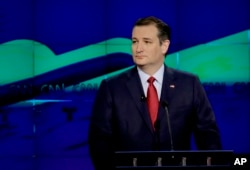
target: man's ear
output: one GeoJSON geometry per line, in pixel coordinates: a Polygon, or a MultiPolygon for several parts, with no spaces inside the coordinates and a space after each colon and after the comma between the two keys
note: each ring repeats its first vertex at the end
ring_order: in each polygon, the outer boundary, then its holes
{"type": "Polygon", "coordinates": [[[170,41],[168,40],[164,40],[162,43],[161,47],[162,49],[162,53],[165,54],[167,53],[170,43],[170,41]]]}

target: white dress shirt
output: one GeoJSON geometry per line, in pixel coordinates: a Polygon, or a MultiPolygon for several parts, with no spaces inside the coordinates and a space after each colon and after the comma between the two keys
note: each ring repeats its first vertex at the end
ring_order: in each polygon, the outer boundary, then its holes
{"type": "MultiPolygon", "coordinates": [[[[161,92],[163,80],[164,69],[164,65],[162,65],[158,71],[153,75],[151,75],[155,78],[154,85],[157,91],[159,102],[160,100],[161,92]]],[[[147,91],[149,84],[147,81],[149,79],[150,75],[149,75],[144,72],[138,67],[137,66],[139,76],[143,87],[144,94],[147,98],[147,91]]]]}

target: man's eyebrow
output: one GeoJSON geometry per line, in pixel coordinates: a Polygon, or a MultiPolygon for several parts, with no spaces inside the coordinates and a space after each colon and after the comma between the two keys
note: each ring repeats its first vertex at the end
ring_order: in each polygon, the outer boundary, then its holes
{"type": "MultiPolygon", "coordinates": [[[[141,39],[145,40],[152,40],[152,38],[144,37],[144,38],[141,39]]],[[[133,39],[137,39],[139,38],[133,37],[131,38],[133,39]]]]}
{"type": "Polygon", "coordinates": [[[144,36],[143,40],[153,40],[151,38],[145,37],[144,36]]]}

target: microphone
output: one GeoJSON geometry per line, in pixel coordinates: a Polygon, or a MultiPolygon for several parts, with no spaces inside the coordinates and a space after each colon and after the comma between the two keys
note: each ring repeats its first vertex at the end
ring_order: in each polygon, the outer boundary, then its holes
{"type": "Polygon", "coordinates": [[[156,138],[156,150],[160,150],[160,121],[161,120],[157,119],[154,124],[155,133],[156,137],[155,140],[156,138]]]}
{"type": "MultiPolygon", "coordinates": [[[[160,121],[161,120],[157,119],[154,124],[155,134],[155,141],[156,139],[155,144],[155,149],[159,151],[160,151],[160,147],[161,149],[160,144],[160,121]]],[[[162,166],[162,157],[158,157],[156,163],[154,163],[158,166],[162,166]]]]}
{"type": "Polygon", "coordinates": [[[168,103],[165,101],[163,101],[162,104],[165,110],[166,115],[167,119],[167,121],[169,133],[170,138],[171,150],[172,152],[174,149],[173,142],[172,131],[170,122],[170,118],[168,110],[168,103]]]}

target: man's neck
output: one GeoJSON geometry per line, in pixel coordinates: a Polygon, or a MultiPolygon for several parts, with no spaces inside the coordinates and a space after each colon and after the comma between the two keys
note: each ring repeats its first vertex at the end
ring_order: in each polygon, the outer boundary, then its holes
{"type": "Polygon", "coordinates": [[[164,63],[157,65],[152,66],[154,65],[139,66],[138,66],[142,71],[151,76],[155,74],[160,68],[163,64],[164,63]]]}

